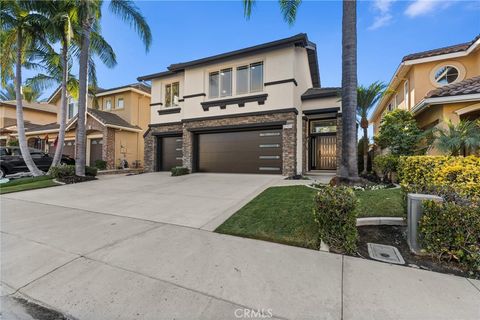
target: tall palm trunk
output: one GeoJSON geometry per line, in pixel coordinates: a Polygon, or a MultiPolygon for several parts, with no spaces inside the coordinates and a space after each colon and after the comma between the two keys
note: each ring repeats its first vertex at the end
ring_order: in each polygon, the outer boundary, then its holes
{"type": "Polygon", "coordinates": [[[23,113],[23,105],[21,89],[22,79],[21,75],[22,61],[23,39],[22,29],[18,27],[17,36],[17,46],[16,69],[15,82],[16,104],[17,129],[19,145],[22,157],[26,165],[33,176],[40,176],[44,174],[41,170],[38,169],[33,160],[29,151],[26,138],[25,131],[23,113]]]}
{"type": "Polygon", "coordinates": [[[93,17],[92,19],[88,14],[86,20],[83,25],[83,32],[81,42],[79,65],[79,90],[78,111],[78,115],[76,131],[76,175],[81,176],[85,176],[86,154],[86,118],[87,98],[88,76],[88,66],[90,46],[90,36],[93,17]]]}
{"type": "Polygon", "coordinates": [[[52,167],[56,166],[60,163],[64,145],[65,135],[67,116],[67,93],[68,71],[68,45],[66,37],[63,37],[62,42],[62,73],[61,96],[60,121],[60,124],[56,148],[53,161],[52,162],[52,167]]]}
{"type": "Polygon", "coordinates": [[[368,121],[366,118],[362,119],[363,138],[363,169],[362,173],[365,174],[367,174],[368,162],[368,121]],[[365,126],[363,125],[366,121],[367,125],[365,126]]]}
{"type": "Polygon", "coordinates": [[[357,144],[356,109],[357,103],[357,47],[356,24],[356,0],[343,0],[343,7],[342,32],[342,135],[342,153],[339,174],[340,178],[352,182],[358,181],[357,144]]]}

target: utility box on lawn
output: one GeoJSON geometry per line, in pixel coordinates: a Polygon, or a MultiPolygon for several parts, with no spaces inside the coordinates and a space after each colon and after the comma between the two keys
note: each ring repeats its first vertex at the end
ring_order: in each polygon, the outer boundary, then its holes
{"type": "Polygon", "coordinates": [[[432,200],[440,202],[444,200],[439,196],[424,194],[417,194],[409,193],[407,196],[407,241],[411,251],[417,254],[420,253],[421,249],[422,249],[420,244],[418,230],[419,221],[423,214],[423,209],[422,202],[428,200],[432,200]]]}

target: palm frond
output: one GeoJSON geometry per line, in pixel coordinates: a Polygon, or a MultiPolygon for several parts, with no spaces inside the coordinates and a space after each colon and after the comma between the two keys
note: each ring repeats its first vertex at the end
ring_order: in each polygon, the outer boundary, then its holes
{"type": "Polygon", "coordinates": [[[252,12],[253,7],[255,6],[256,2],[255,0],[243,0],[244,11],[244,15],[246,19],[250,19],[252,12]]]}
{"type": "Polygon", "coordinates": [[[300,5],[302,1],[300,0],[279,0],[280,9],[284,19],[289,25],[293,25],[296,19],[297,12],[300,5]]]}
{"type": "Polygon", "coordinates": [[[116,55],[112,47],[108,43],[100,34],[96,32],[91,32],[91,47],[92,53],[97,55],[99,58],[107,67],[112,68],[117,64],[116,55]]]}
{"type": "Polygon", "coordinates": [[[151,45],[152,39],[151,31],[149,26],[144,17],[139,10],[133,1],[127,0],[112,0],[109,7],[112,12],[117,15],[125,22],[132,26],[138,34],[142,40],[145,46],[146,51],[148,51],[151,45]]]}

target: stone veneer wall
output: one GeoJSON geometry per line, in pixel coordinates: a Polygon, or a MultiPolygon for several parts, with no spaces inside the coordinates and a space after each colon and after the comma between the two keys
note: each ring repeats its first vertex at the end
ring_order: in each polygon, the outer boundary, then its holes
{"type": "Polygon", "coordinates": [[[282,174],[289,176],[296,174],[296,115],[293,111],[286,113],[279,113],[273,114],[241,116],[216,119],[208,119],[185,122],[182,124],[166,125],[156,125],[151,127],[145,138],[145,152],[144,163],[145,171],[149,172],[157,170],[155,167],[156,141],[153,133],[183,131],[183,165],[191,170],[193,165],[193,139],[194,135],[190,130],[197,128],[212,127],[217,127],[264,123],[266,124],[274,122],[285,121],[290,128],[284,126],[282,132],[282,141],[283,145],[282,164],[283,162],[282,174]]]}
{"type": "Polygon", "coordinates": [[[103,133],[102,157],[102,158],[105,162],[106,160],[107,168],[108,169],[115,169],[115,129],[111,128],[105,127],[103,133]]]}

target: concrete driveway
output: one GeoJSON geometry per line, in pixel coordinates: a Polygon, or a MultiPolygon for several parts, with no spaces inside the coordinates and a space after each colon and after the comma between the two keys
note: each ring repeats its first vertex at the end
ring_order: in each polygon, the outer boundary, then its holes
{"type": "Polygon", "coordinates": [[[1,196],[1,286],[2,316],[6,319],[44,319],[29,307],[18,312],[11,297],[22,297],[75,319],[89,320],[238,319],[396,319],[449,319],[479,320],[480,281],[277,244],[213,233],[207,230],[224,219],[233,210],[269,184],[276,183],[277,177],[238,175],[192,175],[175,179],[163,174],[147,174],[137,176],[113,178],[92,182],[1,196]]]}
{"type": "Polygon", "coordinates": [[[269,185],[283,180],[281,176],[269,175],[225,174],[195,174],[176,177],[172,177],[166,172],[159,172],[130,176],[100,176],[100,180],[85,183],[68,185],[57,188],[49,188],[10,194],[7,198],[101,213],[136,218],[145,220],[213,230],[237,210],[269,185]]]}

